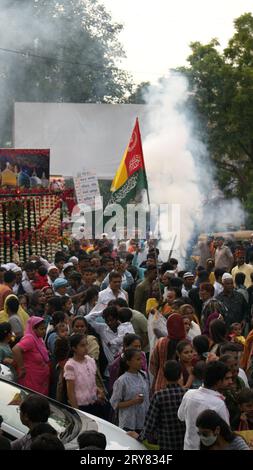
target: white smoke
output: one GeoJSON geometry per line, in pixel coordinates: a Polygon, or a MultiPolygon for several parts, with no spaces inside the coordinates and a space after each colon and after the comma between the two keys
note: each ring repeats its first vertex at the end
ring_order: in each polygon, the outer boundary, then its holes
{"type": "Polygon", "coordinates": [[[178,204],[180,208],[180,232],[168,235],[173,229],[170,223],[168,227],[167,215],[163,212],[160,225],[161,238],[170,242],[166,244],[167,254],[175,234],[177,236],[173,254],[183,260],[190,241],[196,232],[220,230],[225,225],[229,223],[238,226],[244,222],[244,213],[239,200],[229,200],[219,199],[219,205],[208,206],[208,213],[204,201],[210,196],[215,186],[213,172],[207,150],[203,142],[198,139],[194,132],[194,116],[190,115],[186,105],[189,95],[187,79],[178,74],[171,74],[169,78],[161,80],[158,84],[149,88],[145,96],[145,101],[150,107],[148,118],[148,134],[143,143],[149,185],[150,199],[153,204],[178,204]]]}

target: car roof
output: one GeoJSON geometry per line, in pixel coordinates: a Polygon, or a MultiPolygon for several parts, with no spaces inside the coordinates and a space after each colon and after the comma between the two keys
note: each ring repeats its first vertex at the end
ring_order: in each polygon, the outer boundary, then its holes
{"type": "MultiPolygon", "coordinates": [[[[95,416],[77,409],[70,407],[51,398],[47,397],[52,410],[57,409],[62,412],[68,413],[68,416],[73,417],[78,421],[79,427],[77,435],[69,442],[64,443],[66,449],[78,449],[77,438],[80,433],[84,431],[94,429],[105,434],[107,442],[107,446],[106,449],[115,450],[143,450],[146,448],[139,442],[126,434],[127,433],[115,425],[95,416]]],[[[46,397],[40,394],[20,385],[0,377],[0,405],[4,398],[4,389],[7,387],[3,385],[8,384],[8,391],[12,399],[6,404],[11,406],[10,410],[19,420],[19,416],[15,414],[22,400],[20,392],[24,391],[25,393],[46,397]],[[13,391],[9,387],[13,387],[13,391]]],[[[13,437],[20,437],[27,432],[27,428],[20,423],[20,425],[15,428],[16,432],[13,433],[13,437]]],[[[3,416],[4,420],[2,426],[3,430],[10,433],[12,427],[8,425],[5,415],[3,416]]],[[[5,407],[6,412],[7,407],[5,407]]]]}

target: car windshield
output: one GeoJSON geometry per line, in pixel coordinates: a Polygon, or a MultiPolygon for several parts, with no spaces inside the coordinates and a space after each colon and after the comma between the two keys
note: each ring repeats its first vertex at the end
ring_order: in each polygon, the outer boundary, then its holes
{"type": "MultiPolygon", "coordinates": [[[[20,416],[20,405],[23,400],[32,393],[27,390],[23,390],[18,386],[14,384],[2,381],[0,381],[0,414],[3,418],[3,422],[23,433],[28,433],[28,428],[21,423],[20,416]]],[[[65,408],[55,403],[50,401],[51,414],[48,422],[55,428],[63,442],[67,443],[74,439],[74,437],[78,435],[82,427],[82,422],[78,414],[74,410],[65,408]]]]}

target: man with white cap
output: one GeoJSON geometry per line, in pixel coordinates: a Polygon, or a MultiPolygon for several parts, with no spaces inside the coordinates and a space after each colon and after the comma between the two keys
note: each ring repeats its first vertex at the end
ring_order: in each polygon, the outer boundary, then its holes
{"type": "Polygon", "coordinates": [[[25,291],[24,290],[22,286],[22,269],[18,266],[17,266],[11,270],[16,274],[16,280],[15,284],[12,289],[14,294],[18,296],[19,295],[23,295],[25,291]]]}
{"type": "Polygon", "coordinates": [[[72,262],[67,262],[63,267],[63,272],[65,279],[69,280],[69,277],[74,270],[74,266],[72,262]]]}
{"type": "Polygon", "coordinates": [[[194,282],[195,278],[192,272],[187,272],[183,275],[183,279],[182,294],[183,297],[188,297],[189,292],[193,287],[194,282]]]}
{"type": "Polygon", "coordinates": [[[51,265],[48,269],[48,282],[49,286],[52,286],[54,282],[59,276],[59,272],[58,268],[54,265],[51,265]]]}
{"type": "Polygon", "coordinates": [[[217,296],[217,300],[221,301],[225,307],[224,320],[228,328],[232,323],[239,323],[243,322],[244,326],[248,321],[249,315],[249,311],[247,303],[245,299],[241,293],[237,292],[234,288],[233,278],[230,273],[224,273],[222,277],[223,292],[222,292],[217,296]]]}

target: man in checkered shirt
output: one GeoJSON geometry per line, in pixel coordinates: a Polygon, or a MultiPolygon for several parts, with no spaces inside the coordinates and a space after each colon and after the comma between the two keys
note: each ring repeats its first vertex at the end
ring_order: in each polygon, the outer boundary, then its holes
{"type": "Polygon", "coordinates": [[[166,388],[155,393],[152,399],[146,418],[143,430],[139,436],[139,440],[150,439],[150,436],[156,437],[158,443],[161,450],[183,450],[185,431],[185,424],[178,419],[177,413],[186,389],[184,389],[178,384],[182,371],[181,366],[176,360],[168,360],[164,367],[164,374],[168,382],[167,388],[166,388]]]}

